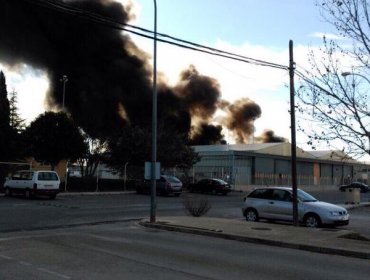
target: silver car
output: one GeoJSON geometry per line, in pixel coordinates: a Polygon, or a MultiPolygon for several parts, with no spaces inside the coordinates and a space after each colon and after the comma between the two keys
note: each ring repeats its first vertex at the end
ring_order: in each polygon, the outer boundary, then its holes
{"type": "MultiPolygon", "coordinates": [[[[248,196],[244,198],[244,204],[242,208],[242,211],[247,221],[258,221],[260,218],[265,219],[289,221],[293,221],[292,208],[292,188],[284,187],[267,187],[265,188],[258,188],[251,192],[248,196]]],[[[297,190],[298,206],[298,215],[299,221],[309,227],[318,227],[324,224],[339,226],[340,225],[348,225],[349,221],[349,214],[345,208],[325,202],[319,201],[309,194],[299,189],[297,190]]]]}

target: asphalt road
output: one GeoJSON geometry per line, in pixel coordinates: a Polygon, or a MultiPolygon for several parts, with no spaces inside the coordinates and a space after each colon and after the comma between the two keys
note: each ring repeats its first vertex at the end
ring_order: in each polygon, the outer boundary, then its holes
{"type": "MultiPolygon", "coordinates": [[[[91,279],[231,279],[368,279],[370,268],[368,261],[336,256],[324,255],[307,252],[225,240],[214,238],[144,228],[136,224],[136,219],[149,218],[150,208],[150,197],[146,195],[126,194],[122,195],[59,196],[56,200],[40,199],[27,200],[21,197],[0,197],[0,280],[91,279]]],[[[212,206],[208,216],[242,219],[240,207],[245,194],[236,192],[226,196],[187,194],[195,197],[208,199],[212,206]]],[[[184,215],[183,197],[157,197],[157,220],[162,216],[184,215]]],[[[370,236],[370,207],[351,210],[351,223],[347,228],[357,229],[370,236]]],[[[340,199],[341,192],[330,195],[323,193],[335,201],[340,199]]]]}
{"type": "Polygon", "coordinates": [[[245,279],[272,279],[276,280],[305,279],[330,279],[343,280],[354,279],[358,280],[368,279],[370,268],[368,260],[362,260],[307,252],[207,237],[195,235],[149,229],[139,226],[134,222],[124,222],[120,223],[78,227],[74,228],[0,234],[0,280],[31,280],[76,279],[80,280],[123,279],[178,279],[223,279],[234,280],[245,279]]]}
{"type": "MultiPolygon", "coordinates": [[[[150,217],[150,196],[133,194],[112,195],[72,196],[58,196],[56,200],[51,200],[39,198],[30,200],[25,199],[22,197],[0,197],[0,232],[7,232],[25,230],[32,230],[50,228],[69,227],[87,224],[98,223],[106,223],[120,221],[126,221],[150,217]]],[[[184,193],[182,197],[157,197],[157,218],[164,216],[168,216],[185,215],[183,203],[183,196],[190,195],[199,198],[206,198],[212,206],[207,215],[213,217],[221,217],[233,219],[243,219],[241,212],[242,201],[245,193],[234,192],[226,196],[221,196],[197,194],[190,194],[184,193]]],[[[354,229],[370,238],[370,207],[350,211],[351,219],[348,229],[354,229]]],[[[315,197],[325,196],[329,202],[338,202],[344,199],[344,194],[340,192],[332,192],[332,196],[327,193],[314,193],[315,197]]]]}

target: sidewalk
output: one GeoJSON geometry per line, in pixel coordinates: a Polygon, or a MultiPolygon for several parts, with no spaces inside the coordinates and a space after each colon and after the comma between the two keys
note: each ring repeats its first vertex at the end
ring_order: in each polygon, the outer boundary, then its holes
{"type": "MultiPolygon", "coordinates": [[[[320,253],[345,256],[364,259],[370,259],[370,240],[364,240],[352,239],[357,237],[357,233],[345,229],[345,227],[312,229],[303,227],[295,227],[289,224],[284,224],[261,222],[256,223],[248,222],[244,220],[219,218],[180,216],[178,217],[162,217],[155,223],[151,223],[147,220],[143,220],[139,222],[142,226],[159,229],[189,233],[244,242],[256,243],[287,248],[303,250],[320,253]]],[[[346,208],[366,205],[348,205],[346,208]]]]}

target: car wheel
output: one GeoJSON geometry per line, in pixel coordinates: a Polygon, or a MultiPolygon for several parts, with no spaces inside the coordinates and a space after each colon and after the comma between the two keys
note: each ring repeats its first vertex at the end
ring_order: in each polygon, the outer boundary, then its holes
{"type": "Polygon", "coordinates": [[[5,196],[12,196],[12,193],[9,187],[5,188],[5,196]]]}
{"type": "Polygon", "coordinates": [[[50,195],[49,198],[50,200],[54,200],[56,198],[56,194],[52,194],[54,195],[50,195]]]}
{"type": "Polygon", "coordinates": [[[320,218],[315,214],[309,214],[305,217],[304,222],[305,226],[311,228],[316,228],[320,226],[321,222],[320,218]]]}
{"type": "Polygon", "coordinates": [[[245,212],[245,217],[247,221],[254,222],[258,221],[259,217],[258,219],[258,214],[256,210],[254,209],[247,209],[245,212]]]}

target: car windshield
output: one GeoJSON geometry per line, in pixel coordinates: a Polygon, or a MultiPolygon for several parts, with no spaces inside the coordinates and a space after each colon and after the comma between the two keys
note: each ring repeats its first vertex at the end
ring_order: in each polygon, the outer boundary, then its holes
{"type": "Polygon", "coordinates": [[[303,191],[298,189],[297,192],[297,196],[300,201],[305,202],[316,202],[317,200],[316,198],[309,194],[303,191]]]}

